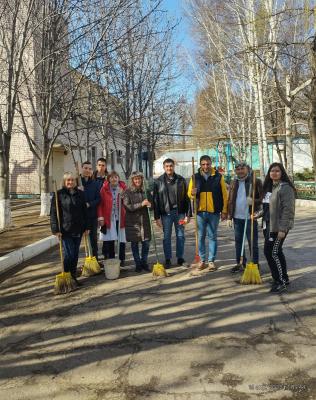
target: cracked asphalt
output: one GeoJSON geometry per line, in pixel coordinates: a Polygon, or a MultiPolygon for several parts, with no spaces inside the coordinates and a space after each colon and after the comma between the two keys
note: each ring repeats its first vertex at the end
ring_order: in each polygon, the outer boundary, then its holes
{"type": "MultiPolygon", "coordinates": [[[[0,283],[0,399],[7,400],[73,400],[187,400],[316,399],[316,211],[298,209],[295,228],[285,242],[291,282],[288,293],[281,296],[269,294],[269,274],[262,252],[260,256],[264,284],[257,286],[241,286],[229,270],[234,264],[234,245],[232,232],[223,224],[219,232],[218,271],[199,277],[191,277],[186,267],[174,267],[169,278],[154,280],[150,274],[137,275],[133,270],[130,251],[126,269],[118,281],[106,281],[103,275],[83,279],[84,285],[80,290],[63,296],[53,296],[54,275],[58,272],[58,252],[54,249],[32,260],[13,276],[0,283]]],[[[191,225],[187,229],[186,260],[192,260],[194,253],[194,239],[191,225]]]]}

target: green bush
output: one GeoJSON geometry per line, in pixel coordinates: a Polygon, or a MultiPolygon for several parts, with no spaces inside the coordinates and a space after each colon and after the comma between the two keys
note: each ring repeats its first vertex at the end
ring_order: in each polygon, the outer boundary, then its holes
{"type": "Polygon", "coordinates": [[[296,172],[294,175],[294,180],[301,181],[307,181],[314,180],[315,178],[314,170],[309,168],[303,168],[305,169],[301,172],[296,172]]]}

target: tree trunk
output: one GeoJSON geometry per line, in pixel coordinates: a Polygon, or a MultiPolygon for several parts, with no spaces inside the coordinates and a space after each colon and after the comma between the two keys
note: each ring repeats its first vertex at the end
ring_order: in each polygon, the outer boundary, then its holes
{"type": "Polygon", "coordinates": [[[41,205],[41,209],[40,216],[48,216],[50,213],[50,201],[49,180],[49,162],[45,163],[46,155],[46,151],[44,155],[43,153],[42,156],[40,170],[40,179],[41,205]]]}
{"type": "Polygon", "coordinates": [[[148,145],[148,161],[149,177],[153,177],[154,171],[154,145],[150,145],[149,147],[148,145]]]}
{"type": "Polygon", "coordinates": [[[269,166],[270,162],[266,132],[265,120],[264,115],[264,101],[262,83],[261,81],[258,81],[258,92],[259,108],[260,118],[261,134],[263,153],[264,167],[263,165],[264,175],[267,170],[269,166]]]}
{"type": "Polygon", "coordinates": [[[265,174],[264,165],[264,156],[262,140],[262,136],[260,118],[259,99],[258,92],[258,88],[256,83],[255,81],[253,87],[254,91],[255,111],[256,124],[257,132],[257,140],[259,157],[260,169],[260,173],[261,179],[264,179],[265,174]]]}
{"type": "Polygon", "coordinates": [[[312,75],[311,88],[310,95],[309,118],[308,125],[309,123],[310,144],[311,148],[311,152],[313,163],[314,174],[316,183],[316,37],[315,35],[311,48],[310,61],[311,65],[312,75]]]}
{"type": "MultiPolygon", "coordinates": [[[[3,230],[11,225],[11,213],[9,193],[9,150],[4,148],[0,150],[0,230],[3,230]]],[[[6,147],[9,147],[8,143],[6,147]]]]}
{"type": "Polygon", "coordinates": [[[274,142],[276,149],[279,160],[279,161],[282,165],[283,163],[282,153],[279,146],[279,142],[276,136],[274,136],[274,142]]]}
{"type": "MultiPolygon", "coordinates": [[[[293,180],[294,174],[294,168],[293,163],[294,165],[293,152],[293,141],[291,127],[291,108],[286,105],[285,106],[285,130],[286,138],[285,136],[286,160],[286,164],[287,172],[291,180],[293,180]]],[[[291,101],[290,94],[290,76],[286,74],[286,96],[288,101],[291,101]]]]}

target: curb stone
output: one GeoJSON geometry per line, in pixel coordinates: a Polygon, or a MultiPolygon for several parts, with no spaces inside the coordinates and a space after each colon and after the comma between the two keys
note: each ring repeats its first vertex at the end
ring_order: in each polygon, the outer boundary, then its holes
{"type": "Polygon", "coordinates": [[[1,257],[0,258],[0,274],[7,272],[11,269],[24,262],[44,252],[58,244],[58,239],[53,235],[48,237],[31,244],[9,253],[1,257]]]}

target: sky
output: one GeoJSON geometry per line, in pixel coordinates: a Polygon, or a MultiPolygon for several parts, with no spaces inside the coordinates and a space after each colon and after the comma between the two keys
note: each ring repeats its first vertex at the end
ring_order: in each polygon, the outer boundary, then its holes
{"type": "Polygon", "coordinates": [[[170,19],[176,22],[180,22],[176,29],[175,41],[175,45],[180,47],[178,51],[186,56],[182,57],[182,61],[179,60],[179,69],[182,70],[184,65],[187,70],[182,71],[183,73],[177,84],[179,91],[182,91],[184,95],[186,95],[189,101],[193,101],[196,88],[195,82],[189,77],[191,69],[189,63],[185,64],[183,60],[187,60],[190,58],[185,55],[189,53],[192,54],[195,48],[195,44],[191,37],[190,32],[190,24],[185,14],[184,8],[185,0],[163,0],[163,8],[167,10],[169,14],[170,19]]]}

